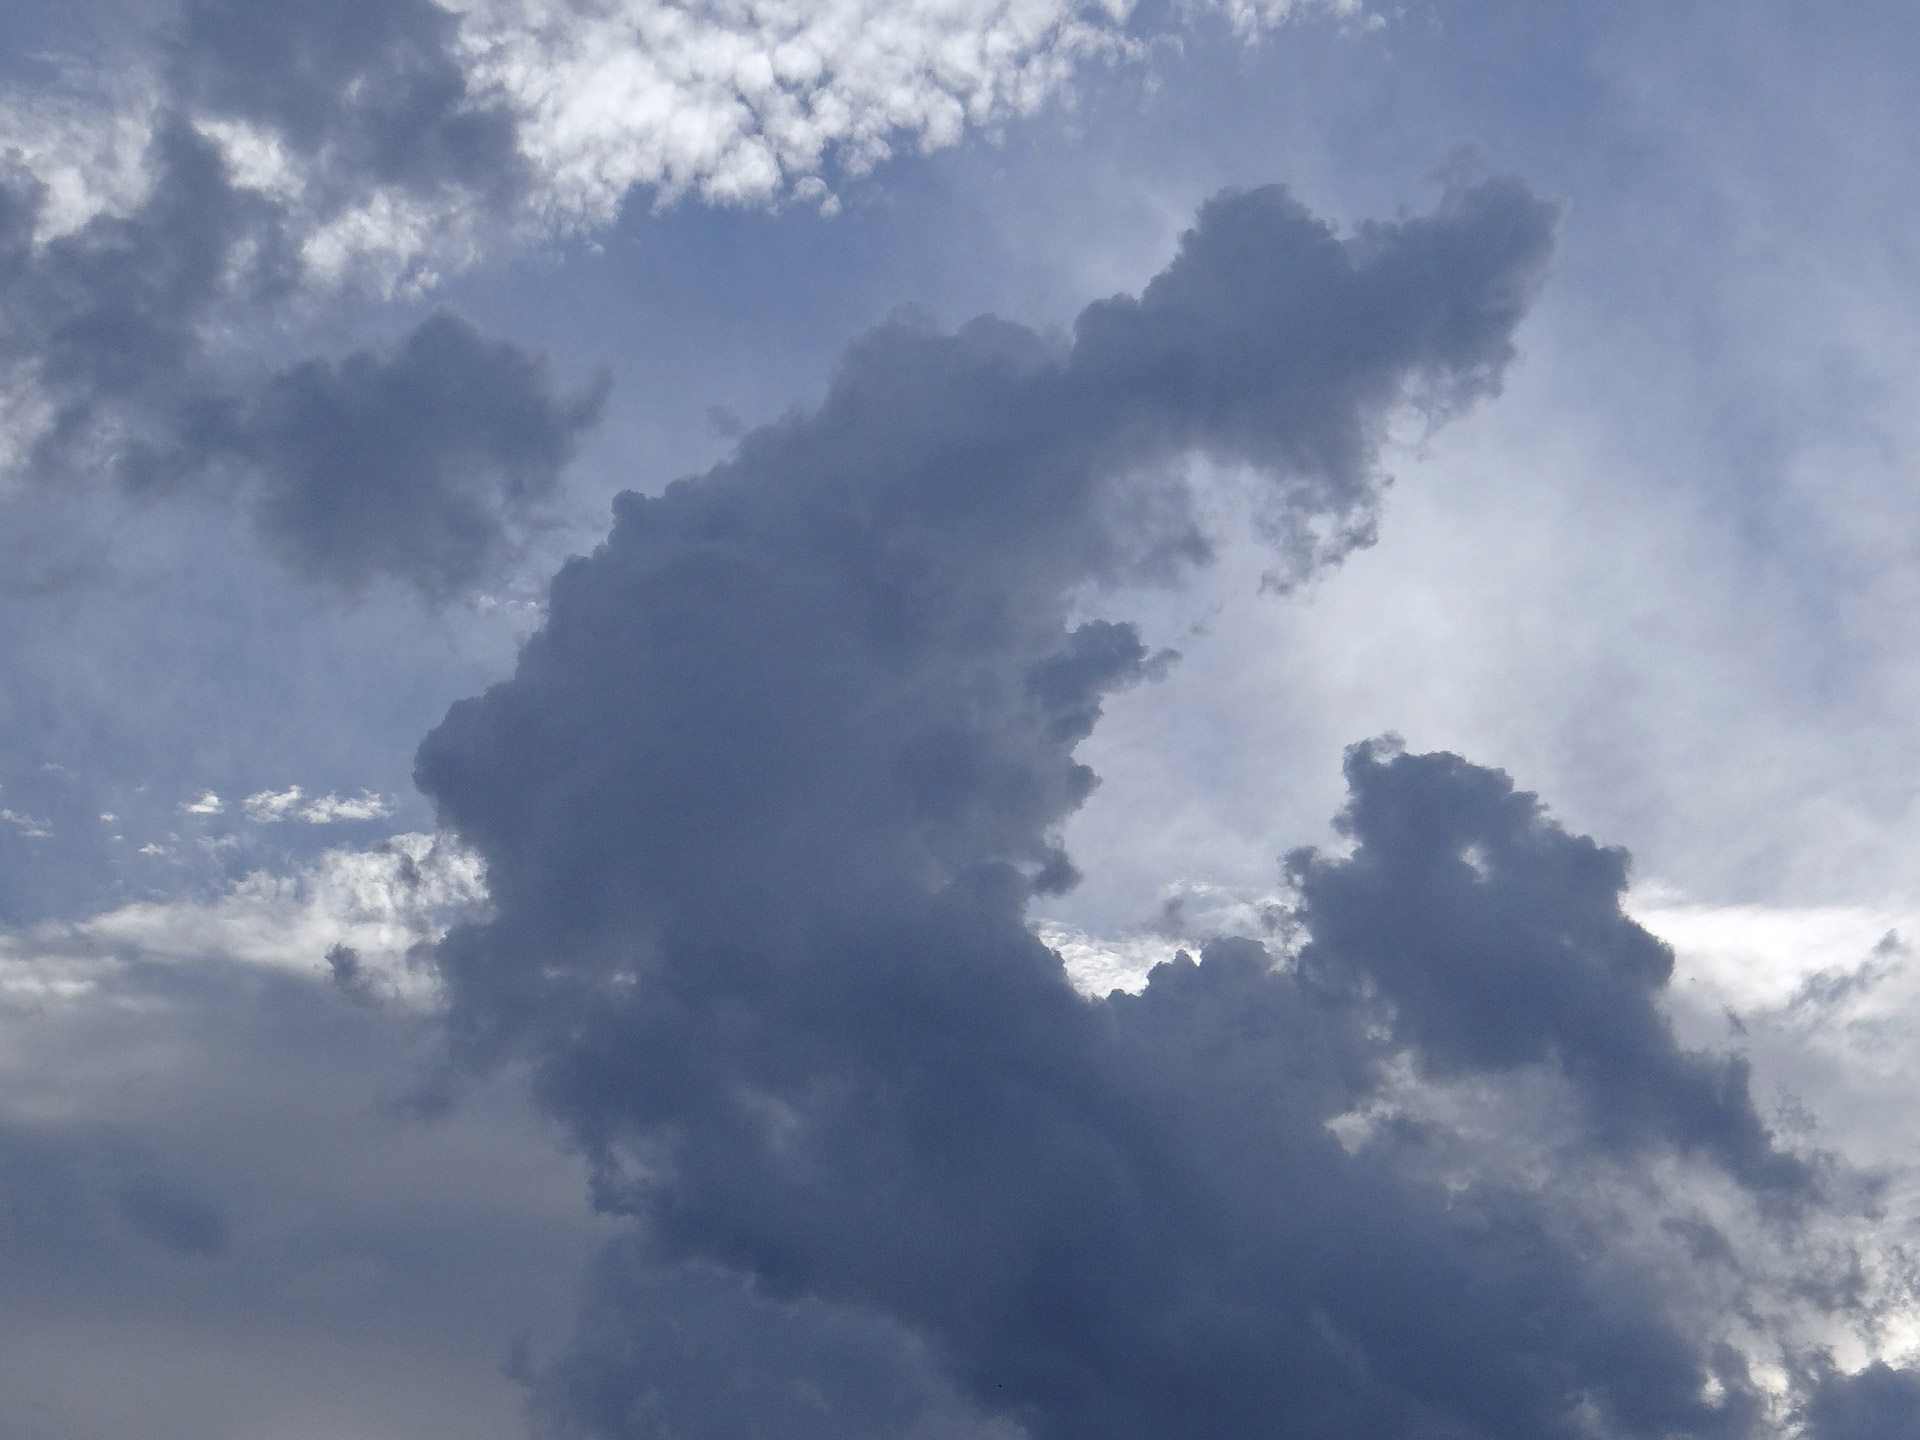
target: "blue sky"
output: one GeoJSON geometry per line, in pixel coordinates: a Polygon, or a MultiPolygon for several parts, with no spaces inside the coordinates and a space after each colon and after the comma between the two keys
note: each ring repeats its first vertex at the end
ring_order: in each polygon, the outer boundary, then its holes
{"type": "Polygon", "coordinates": [[[26,1437],[1011,1436],[1357,1434],[1902,1437],[1920,1423],[1915,1242],[1916,828],[1916,135],[1903,94],[1920,54],[1910,6],[1522,3],[766,3],[14,3],[0,95],[0,1432],[26,1437]]]}

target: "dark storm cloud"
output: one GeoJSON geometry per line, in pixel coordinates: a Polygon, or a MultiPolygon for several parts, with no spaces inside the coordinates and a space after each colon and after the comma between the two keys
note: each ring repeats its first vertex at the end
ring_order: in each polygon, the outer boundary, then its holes
{"type": "Polygon", "coordinates": [[[1129,405],[1131,424],[1158,428],[1177,445],[1227,454],[1259,465],[1279,481],[1280,501],[1267,510],[1272,536],[1296,566],[1310,565],[1372,535],[1375,428],[1383,409],[1402,398],[1439,417],[1494,392],[1512,353],[1511,335],[1538,281],[1543,214],[1523,186],[1508,180],[1453,192],[1437,215],[1366,227],[1344,244],[1277,186],[1208,202],[1174,263],[1136,298],[1122,296],[1089,307],[1077,321],[1073,366],[1109,397],[1129,405]]]}
{"type": "Polygon", "coordinates": [[[543,1437],[672,1434],[686,1440],[847,1440],[851,1437],[898,1437],[902,1440],[1018,1440],[1015,1427],[991,1425],[954,1393],[921,1343],[897,1321],[869,1310],[832,1305],[813,1297],[784,1302],[757,1295],[741,1275],[700,1265],[660,1268],[631,1241],[611,1245],[597,1268],[578,1347],[546,1373],[522,1372],[533,1388],[535,1431],[543,1437]]]}
{"type": "Polygon", "coordinates": [[[1553,210],[1510,181],[1452,193],[1438,214],[1339,239],[1277,188],[1217,198],[1144,296],[1090,307],[1069,350],[990,318],[946,337],[904,318],[854,344],[819,410],[749,434],[734,459],[655,498],[622,496],[607,544],[565,570],[513,680],[456,707],[420,749],[418,777],[446,822],[485,855],[495,915],[441,945],[456,1036],[476,1060],[518,1049],[536,1060],[539,1093],[593,1159],[597,1204],[639,1222],[634,1241],[610,1254],[577,1351],[535,1378],[536,1411],[557,1435],[904,1433],[934,1422],[930,1363],[975,1411],[941,1409],[942,1425],[1014,1422],[1040,1440],[1102,1437],[1747,1435],[1764,1407],[1741,1362],[1653,1252],[1632,1247],[1577,1187],[1441,1172],[1430,1124],[1389,1120],[1350,1150],[1331,1123],[1366,1112],[1404,1056],[1429,1073],[1523,1085],[1522,1069],[1564,1076],[1599,1143],[1563,1123],[1558,1162],[1593,1183],[1651,1149],[1714,1169],[1764,1209],[1808,1183],[1759,1123],[1737,1065],[1680,1050],[1656,1009],[1671,957],[1619,911],[1624,857],[1556,829],[1504,776],[1453,758],[1354,753],[1349,858],[1293,857],[1310,944],[1296,970],[1247,940],[1158,967],[1143,994],[1086,1001],[1023,922],[1028,899],[1074,878],[1055,834],[1096,782],[1073,756],[1108,695],[1162,665],[1129,624],[1071,619],[1088,582],[1171,577],[1207,555],[1167,468],[1195,449],[1264,473],[1275,530],[1296,569],[1363,539],[1379,484],[1373,453],[1385,414],[1408,398],[1440,414],[1494,388],[1552,237],[1553,210]]]}
{"type": "Polygon", "coordinates": [[[1141,675],[1150,661],[1126,626],[1068,627],[1069,598],[1086,581],[1162,573],[1206,551],[1166,470],[1187,449],[1268,466],[1306,523],[1367,512],[1378,491],[1369,445],[1399,394],[1489,383],[1508,341],[1492,322],[1460,328],[1452,351],[1433,340],[1454,314],[1499,315],[1510,328],[1549,251],[1555,211],[1510,181],[1455,192],[1435,218],[1371,232],[1346,248],[1277,187],[1217,199],[1147,298],[1092,307],[1064,355],[1028,329],[987,317],[945,336],[904,317],[851,346],[820,409],[747,435],[735,459],[656,498],[621,496],[609,544],[555,578],[553,623],[523,654],[517,683],[455,710],[420,752],[420,776],[450,822],[487,851],[508,934],[521,915],[567,950],[605,934],[618,940],[603,968],[626,966],[629,928],[707,912],[737,924],[736,886],[781,893],[781,905],[915,893],[985,861],[1064,879],[1049,831],[1084,799],[1094,778],[1070,753],[1092,724],[1100,694],[1141,675]],[[1196,356],[1222,384],[1164,394],[1158,378],[1196,356]],[[1448,245],[1492,254],[1473,268],[1439,265],[1448,245]],[[1332,287],[1345,304],[1300,302],[1308,285],[1332,287]],[[1433,278],[1399,313],[1409,269],[1433,278]],[[1340,459],[1325,473],[1304,468],[1319,455],[1340,459]],[[1263,424],[1263,404],[1290,420],[1263,424]]]}
{"type": "Polygon", "coordinates": [[[1368,992],[1385,1002],[1397,1032],[1432,1071],[1443,1074],[1554,1065],[1576,1086],[1605,1142],[1632,1146],[1654,1140],[1710,1151],[1748,1184],[1787,1195],[1809,1194],[1814,1176],[1802,1162],[1779,1152],[1750,1101],[1745,1062],[1682,1051],[1658,1002],[1674,968],[1672,951],[1621,911],[1629,871],[1627,854],[1566,832],[1547,818],[1536,796],[1515,790],[1507,777],[1448,755],[1411,756],[1374,742],[1352,748],[1345,763],[1351,798],[1337,828],[1356,842],[1353,854],[1337,861],[1306,850],[1289,857],[1288,871],[1300,894],[1299,920],[1312,937],[1299,959],[1310,981],[1357,997],[1368,992]]]}
{"type": "MultiPolygon", "coordinates": [[[[530,1053],[542,1097],[594,1160],[596,1202],[641,1223],[632,1247],[612,1255],[580,1349],[538,1381],[540,1411],[561,1434],[902,1433],[921,1353],[976,1407],[1041,1437],[1740,1435],[1758,1407],[1738,1357],[1715,1346],[1649,1266],[1594,1245],[1548,1191],[1491,1180],[1452,1185],[1424,1171],[1416,1126],[1348,1151],[1328,1124],[1367,1105],[1395,1056],[1426,1044],[1327,983],[1328,962],[1295,974],[1249,940],[1159,967],[1143,995],[1085,1001],[1023,921],[1032,894],[1072,882],[1055,830],[1095,784],[1073,755],[1108,695],[1154,665],[1133,626],[1071,619],[1088,582],[1171,576],[1206,556],[1167,467],[1192,449],[1255,466],[1271,480],[1282,538],[1313,534],[1323,556],[1359,540],[1378,488],[1373,450],[1387,411],[1407,397],[1443,410],[1493,388],[1552,239],[1554,210],[1509,181],[1452,193],[1438,214],[1338,239],[1277,188],[1219,197],[1144,296],[1091,307],[1066,351],[996,319],[944,336],[902,319],[854,344],[819,409],[745,436],[736,458],[655,498],[623,495],[606,545],[563,571],[514,679],[455,707],[419,751],[420,784],[487,861],[494,915],[441,945],[456,1035],[473,1058],[530,1053]],[[848,1337],[861,1337],[878,1392],[845,1389],[848,1337]],[[685,1278],[722,1274],[731,1301],[685,1278]],[[912,1342],[879,1345],[874,1316],[912,1342]],[[829,1418],[797,1419],[809,1393],[829,1418]]],[[[1590,1051],[1551,1041],[1585,1013],[1624,1027],[1689,1082],[1693,1063],[1646,1033],[1649,940],[1627,923],[1596,927],[1576,961],[1616,984],[1545,981],[1509,1048],[1585,1082],[1590,1051]]],[[[1619,874],[1608,853],[1561,836],[1575,864],[1551,845],[1530,894],[1549,916],[1617,915],[1619,874]]],[[[1474,818],[1503,777],[1445,760],[1431,805],[1519,851],[1533,811],[1474,818]]],[[[1521,969],[1569,963],[1503,910],[1480,935],[1521,969]]],[[[1409,895],[1409,925],[1443,924],[1450,894],[1409,895]]],[[[1632,1139],[1682,1151],[1694,1136],[1647,1122],[1632,1139]]]]}

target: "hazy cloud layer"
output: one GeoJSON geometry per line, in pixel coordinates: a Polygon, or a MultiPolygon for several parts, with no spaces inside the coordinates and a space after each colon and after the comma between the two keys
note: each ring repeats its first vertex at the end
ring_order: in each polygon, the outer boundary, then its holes
{"type": "MultiPolygon", "coordinates": [[[[65,1440],[76,1435],[188,1440],[281,1434],[404,1434],[424,1440],[512,1440],[525,1432],[502,1361],[517,1338],[563,1334],[577,1275],[597,1239],[573,1169],[510,1090],[467,1091],[460,1111],[429,1116],[415,1098],[431,1054],[418,1020],[386,1008],[389,959],[335,874],[300,902],[254,894],[171,926],[152,913],[90,937],[7,934],[0,942],[0,1425],[11,1440],[65,1440]],[[359,988],[336,985],[314,946],[343,933],[365,945],[371,977],[359,988]]],[[[363,904],[382,884],[377,859],[357,876],[363,904]]],[[[406,886],[383,885],[404,909],[406,886]]]]}

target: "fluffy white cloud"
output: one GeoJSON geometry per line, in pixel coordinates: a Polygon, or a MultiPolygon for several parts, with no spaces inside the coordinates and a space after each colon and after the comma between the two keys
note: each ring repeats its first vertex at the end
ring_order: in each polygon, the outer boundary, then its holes
{"type": "Polygon", "coordinates": [[[1063,89],[1081,63],[1136,50],[1120,29],[1128,0],[1085,6],[1062,0],[926,0],[905,4],[868,0],[718,0],[682,4],[629,0],[583,6],[559,0],[467,0],[465,33],[474,77],[484,89],[505,94],[522,119],[523,147],[544,180],[543,207],[555,219],[596,223],[610,219],[631,188],[649,185],[669,199],[689,191],[724,202],[768,200],[831,161],[858,174],[904,142],[929,149],[952,144],[967,130],[1033,112],[1063,89]]]}

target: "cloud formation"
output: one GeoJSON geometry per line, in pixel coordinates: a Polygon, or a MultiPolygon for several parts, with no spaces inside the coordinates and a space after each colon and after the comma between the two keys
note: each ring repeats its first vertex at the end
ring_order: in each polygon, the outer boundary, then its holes
{"type": "Polygon", "coordinates": [[[581,434],[597,420],[606,383],[572,397],[557,394],[543,362],[507,342],[486,339],[459,317],[443,310],[420,323],[389,355],[360,350],[339,363],[312,360],[274,377],[252,397],[215,415],[202,408],[179,447],[147,458],[146,464],[189,474],[236,462],[258,475],[257,520],[265,538],[299,574],[358,592],[383,575],[407,582],[429,598],[446,599],[492,579],[542,501],[550,498],[581,434]]]}
{"type": "MultiPolygon", "coordinates": [[[[651,1309],[679,1289],[734,1310],[785,1357],[767,1376],[826,1363],[834,1331],[865,1333],[901,1394],[943,1376],[974,1413],[1043,1436],[1750,1434],[1775,1406],[1748,1365],[1782,1338],[1743,1332],[1722,1271],[1666,1281],[1682,1250],[1812,1193],[1803,1160],[1779,1148],[1731,1063],[1683,1050],[1656,1008],[1671,957],[1621,912],[1622,857],[1555,829],[1504,777],[1451,758],[1355,753],[1351,857],[1294,857],[1307,945],[1291,969],[1254,941],[1222,941],[1156,969],[1142,994],[1088,1001],[1023,922],[1027,899],[1073,881],[1054,833],[1095,782],[1072,755],[1113,690],[1148,678],[1152,657],[1131,625],[1074,620],[1088,583],[1172,579],[1208,553],[1168,466],[1195,449],[1267,476],[1273,530],[1298,571],[1365,541],[1379,484],[1372,451],[1390,409],[1412,396],[1443,412],[1494,388],[1551,242],[1555,211],[1510,181],[1453,192],[1437,214],[1337,237],[1278,189],[1218,197],[1144,294],[1090,306],[1065,349],[993,319],[944,337],[903,319],[854,344],[819,410],[747,435],[736,458],[653,499],[623,496],[606,546],[566,569],[514,679],[454,708],[420,750],[418,777],[447,824],[486,857],[494,912],[440,944],[455,1033],[474,1058],[530,1053],[543,1099],[595,1161],[597,1203],[641,1222],[632,1248],[614,1258],[583,1348],[537,1382],[543,1413],[561,1434],[703,1433],[731,1380],[680,1391],[651,1309]],[[1386,1103],[1406,1065],[1531,1112],[1557,1180],[1524,1133],[1502,1143],[1386,1103]],[[1513,1009],[1467,1014],[1418,988],[1402,938],[1464,932],[1462,982],[1517,975],[1513,1009]],[[1724,1217],[1693,1213],[1691,1184],[1723,1197],[1724,1217]],[[1357,923],[1374,907],[1398,907],[1387,932],[1357,923]]],[[[800,1427],[795,1394],[822,1396],[841,1434],[905,1434],[923,1413],[870,1414],[838,1387],[768,1384],[747,1427],[800,1427]]]]}
{"type": "Polygon", "coordinates": [[[283,295],[299,278],[280,215],[234,183],[213,146],[186,126],[177,126],[155,139],[158,173],[153,192],[125,217],[103,216],[40,245],[33,238],[47,189],[26,174],[0,184],[0,311],[8,321],[0,362],[17,387],[5,442],[17,482],[77,484],[104,470],[136,493],[246,491],[266,539],[305,576],[357,592],[378,577],[397,579],[438,600],[490,580],[600,409],[605,383],[572,397],[558,393],[543,361],[506,342],[487,339],[451,312],[431,314],[389,352],[361,350],[338,362],[311,360],[263,380],[244,377],[206,352],[202,327],[283,295]]]}
{"type": "Polygon", "coordinates": [[[1295,920],[1311,936],[1298,957],[1302,978],[1337,994],[1378,1000],[1398,1038],[1437,1074],[1492,1072],[1552,1064],[1574,1084],[1602,1140],[1629,1147],[1653,1140],[1707,1151],[1756,1190],[1807,1193],[1815,1181],[1802,1162],[1777,1152],[1751,1100],[1744,1062],[1681,1051],[1658,1001],[1673,974],[1674,952],[1624,913],[1629,857],[1567,833],[1547,819],[1536,796],[1514,790],[1507,778],[1449,755],[1410,756],[1368,743],[1350,750],[1345,767],[1351,798],[1336,827],[1356,844],[1352,855],[1336,860],[1306,850],[1289,857],[1288,872],[1300,898],[1295,920]]]}
{"type": "MultiPolygon", "coordinates": [[[[87,83],[84,63],[48,91],[0,95],[0,377],[0,477],[117,473],[132,483],[211,486],[238,473],[258,479],[262,531],[299,573],[357,592],[378,576],[396,579],[437,600],[471,590],[496,573],[599,407],[598,392],[559,397],[536,360],[446,314],[431,317],[393,351],[307,362],[261,383],[230,342],[341,283],[387,295],[423,293],[447,269],[550,235],[608,224],[632,191],[754,204],[793,194],[833,207],[822,173],[862,173],[903,141],[931,148],[1040,108],[1088,61],[1139,52],[1125,4],[1085,7],[1054,0],[971,0],[961,5],[695,5],[487,0],[448,8],[427,0],[354,0],[340,5],[184,0],[144,70],[87,83]]],[[[1241,29],[1279,21],[1290,6],[1232,10],[1241,29]]]]}

